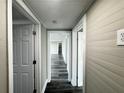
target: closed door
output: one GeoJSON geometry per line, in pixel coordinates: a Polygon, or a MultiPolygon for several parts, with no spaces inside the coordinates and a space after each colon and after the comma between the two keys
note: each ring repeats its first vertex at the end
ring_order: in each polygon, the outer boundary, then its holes
{"type": "Polygon", "coordinates": [[[14,25],[13,30],[13,51],[14,55],[12,56],[14,56],[13,61],[14,59],[13,63],[14,67],[14,93],[32,93],[33,91],[33,68],[32,59],[33,61],[32,52],[32,48],[33,50],[32,46],[33,46],[32,40],[33,42],[32,37],[32,26],[30,25],[14,25]]]}

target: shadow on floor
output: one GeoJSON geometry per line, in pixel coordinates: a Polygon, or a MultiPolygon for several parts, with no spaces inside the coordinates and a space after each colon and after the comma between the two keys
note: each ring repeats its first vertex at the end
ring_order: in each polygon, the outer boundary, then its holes
{"type": "Polygon", "coordinates": [[[50,81],[52,82],[48,83],[46,88],[45,93],[83,93],[82,90],[81,86],[80,88],[78,87],[73,87],[70,82],[64,81],[50,81]]]}

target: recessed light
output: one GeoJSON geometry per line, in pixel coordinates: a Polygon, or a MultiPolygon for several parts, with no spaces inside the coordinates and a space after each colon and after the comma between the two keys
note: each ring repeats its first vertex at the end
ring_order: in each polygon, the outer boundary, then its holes
{"type": "Polygon", "coordinates": [[[53,20],[52,23],[57,24],[57,21],[55,20],[53,20]]]}

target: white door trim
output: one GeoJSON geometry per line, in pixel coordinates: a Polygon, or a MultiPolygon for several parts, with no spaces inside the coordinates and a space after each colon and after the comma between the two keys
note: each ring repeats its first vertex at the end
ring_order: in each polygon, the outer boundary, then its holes
{"type": "MultiPolygon", "coordinates": [[[[13,89],[13,31],[12,24],[13,26],[12,13],[12,7],[13,5],[19,9],[20,11],[21,12],[26,16],[36,25],[37,25],[37,30],[38,34],[37,32],[38,36],[37,34],[38,44],[37,42],[38,46],[37,44],[38,49],[37,51],[40,51],[40,52],[38,52],[37,53],[38,57],[38,61],[40,61],[37,63],[41,63],[41,52],[40,49],[41,45],[41,35],[40,30],[41,32],[41,26],[40,22],[36,17],[25,4],[22,0],[8,0],[7,3],[7,21],[8,25],[7,29],[8,33],[8,39],[7,37],[8,41],[8,75],[9,73],[8,78],[8,84],[9,82],[8,87],[8,89],[9,93],[13,93],[14,92],[13,89]]],[[[39,64],[38,73],[39,73],[41,67],[40,66],[39,64]]],[[[38,85],[39,91],[41,91],[39,83],[38,85]]],[[[37,75],[39,75],[38,78],[39,79],[41,79],[40,76],[40,74],[37,75]]],[[[42,80],[38,80],[40,81],[42,80]]]]}
{"type": "MultiPolygon", "coordinates": [[[[83,60],[83,93],[85,93],[86,92],[85,89],[86,89],[86,31],[87,31],[87,21],[86,21],[86,14],[82,17],[82,20],[83,21],[82,24],[80,22],[74,27],[73,32],[75,32],[74,34],[76,33],[76,31],[79,31],[81,29],[81,26],[83,28],[84,38],[85,40],[84,40],[84,43],[85,45],[84,45],[84,50],[83,50],[84,51],[83,54],[84,54],[84,58],[83,58],[84,60],[83,60]]],[[[75,82],[74,79],[71,80],[72,85],[74,85],[75,86],[75,82]]],[[[73,58],[73,54],[72,54],[72,58],[73,58]]],[[[72,78],[73,78],[73,75],[72,75],[72,78]]],[[[73,65],[73,62],[72,65],[73,65]]],[[[73,38],[73,37],[72,37],[73,38]]],[[[73,39],[72,40],[73,40],[73,39]]],[[[73,42],[73,41],[72,41],[73,42]]],[[[73,50],[72,51],[73,51],[73,50]]],[[[72,52],[73,53],[73,52],[72,52]]],[[[73,60],[73,59],[72,59],[73,60]]]]}
{"type": "MultiPolygon", "coordinates": [[[[48,77],[48,82],[52,81],[51,80],[51,58],[50,45],[50,35],[51,33],[55,33],[58,31],[55,31],[47,30],[47,47],[48,45],[47,50],[47,61],[48,65],[47,63],[48,67],[47,70],[48,68],[48,73],[47,71],[48,75],[47,73],[48,77]]],[[[71,56],[72,50],[71,44],[72,42],[72,32],[70,31],[66,32],[68,31],[62,31],[64,30],[58,32],[64,32],[62,33],[67,32],[68,33],[69,39],[69,48],[70,48],[68,52],[69,54],[69,62],[67,62],[68,64],[66,65],[69,65],[69,75],[68,80],[71,81],[71,77],[72,73],[71,68],[72,70],[71,63],[72,63],[71,60],[72,54],[71,56]]],[[[67,53],[66,54],[67,56],[67,53]]]]}
{"type": "Polygon", "coordinates": [[[81,19],[73,29],[72,32],[72,78],[71,82],[73,86],[79,86],[77,85],[78,83],[77,79],[78,75],[77,77],[78,73],[78,71],[77,73],[78,70],[77,65],[78,67],[78,63],[77,60],[78,62],[78,57],[77,52],[78,54],[77,40],[78,36],[77,38],[78,34],[77,36],[78,30],[79,32],[82,28],[83,30],[83,16],[81,19]]]}
{"type": "Polygon", "coordinates": [[[83,18],[83,25],[84,39],[85,39],[84,42],[85,46],[84,44],[84,54],[83,52],[84,56],[84,59],[83,57],[84,61],[83,67],[84,65],[83,70],[83,93],[86,93],[85,89],[86,91],[86,38],[87,24],[87,20],[86,22],[87,18],[86,13],[83,18]]]}
{"type": "Polygon", "coordinates": [[[13,22],[12,21],[12,0],[8,0],[7,5],[7,14],[8,28],[7,26],[8,34],[8,39],[7,37],[8,41],[8,75],[9,73],[8,77],[8,81],[9,85],[8,83],[8,89],[9,93],[13,93],[13,41],[12,43],[13,39],[12,28],[13,30],[12,26],[13,22]]]}

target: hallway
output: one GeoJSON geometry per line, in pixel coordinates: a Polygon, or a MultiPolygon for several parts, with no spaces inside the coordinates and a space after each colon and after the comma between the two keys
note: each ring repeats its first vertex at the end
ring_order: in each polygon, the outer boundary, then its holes
{"type": "Polygon", "coordinates": [[[0,93],[83,93],[124,93],[124,15],[124,0],[1,0],[0,7],[0,71],[0,93]],[[62,49],[61,55],[57,55],[61,51],[58,51],[60,44],[62,49]]]}

